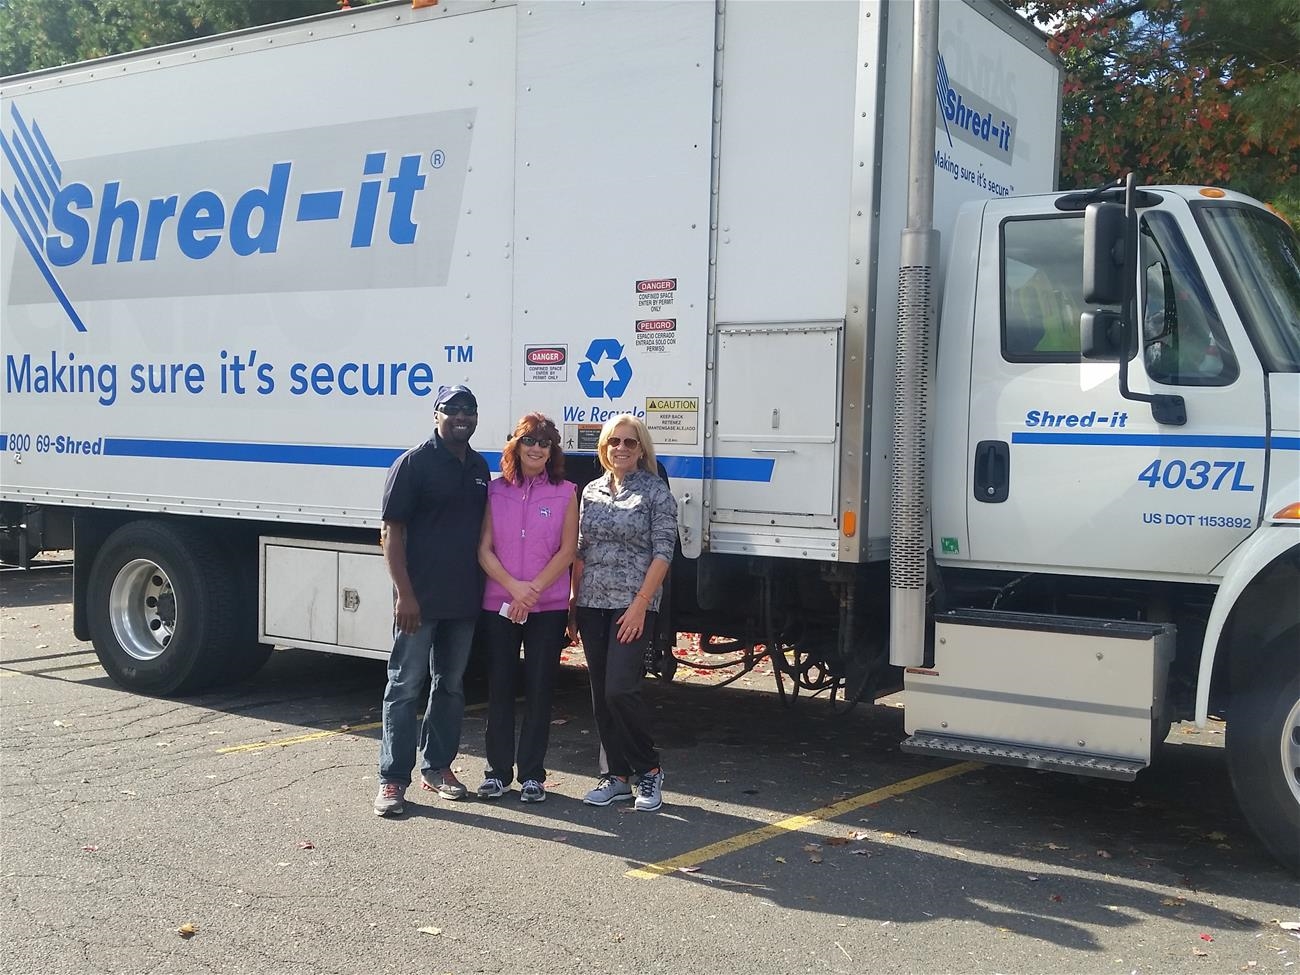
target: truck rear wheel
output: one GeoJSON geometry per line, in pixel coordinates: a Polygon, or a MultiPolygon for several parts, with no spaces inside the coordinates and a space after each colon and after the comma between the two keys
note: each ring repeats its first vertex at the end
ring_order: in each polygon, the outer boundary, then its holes
{"type": "Polygon", "coordinates": [[[190,527],[163,522],[141,521],[124,525],[109,536],[93,562],[87,590],[87,617],[93,645],[103,667],[116,682],[132,691],[164,695],[194,693],[222,678],[246,677],[255,654],[240,646],[240,613],[252,611],[238,602],[237,574],[222,550],[203,533],[190,527]]]}
{"type": "Polygon", "coordinates": [[[1233,696],[1226,735],[1230,776],[1240,809],[1265,847],[1288,868],[1300,874],[1300,670],[1297,666],[1296,648],[1300,639],[1300,628],[1292,627],[1269,645],[1251,685],[1233,696]]]}

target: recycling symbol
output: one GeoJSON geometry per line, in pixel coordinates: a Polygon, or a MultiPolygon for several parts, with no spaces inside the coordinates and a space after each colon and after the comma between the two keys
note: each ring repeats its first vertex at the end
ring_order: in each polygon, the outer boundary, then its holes
{"type": "Polygon", "coordinates": [[[632,376],[632,369],[628,360],[624,357],[623,346],[614,338],[592,340],[588,348],[585,360],[580,363],[577,372],[577,378],[587,396],[598,399],[605,395],[612,400],[619,398],[625,393],[632,376]],[[614,361],[613,370],[615,378],[607,380],[595,379],[595,367],[603,358],[614,361]]]}

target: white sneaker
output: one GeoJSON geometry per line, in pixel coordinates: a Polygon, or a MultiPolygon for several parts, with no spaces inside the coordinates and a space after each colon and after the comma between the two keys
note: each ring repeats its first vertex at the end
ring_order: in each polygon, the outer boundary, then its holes
{"type": "Polygon", "coordinates": [[[637,793],[634,804],[635,811],[657,811],[662,805],[662,786],[664,774],[661,768],[641,775],[637,784],[637,793]]]}
{"type": "Polygon", "coordinates": [[[614,775],[602,775],[598,781],[597,786],[587,793],[583,800],[586,804],[598,806],[606,806],[617,800],[623,800],[632,798],[632,790],[630,785],[626,780],[614,775]]]}

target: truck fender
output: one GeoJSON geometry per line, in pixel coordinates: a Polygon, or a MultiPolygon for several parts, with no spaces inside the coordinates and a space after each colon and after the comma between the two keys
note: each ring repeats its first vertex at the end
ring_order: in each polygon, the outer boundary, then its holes
{"type": "Polygon", "coordinates": [[[1300,532],[1289,526],[1265,526],[1256,532],[1229,555],[1221,564],[1222,578],[1208,619],[1201,652],[1197,684],[1195,722],[1198,727],[1205,727],[1208,716],[1211,681],[1217,651],[1225,625],[1238,600],[1262,570],[1291,549],[1300,545],[1300,532]]]}

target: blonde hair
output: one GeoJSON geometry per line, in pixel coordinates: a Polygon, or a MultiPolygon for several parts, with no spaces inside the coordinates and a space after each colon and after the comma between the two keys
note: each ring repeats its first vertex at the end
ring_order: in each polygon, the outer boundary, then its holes
{"type": "Polygon", "coordinates": [[[598,457],[603,468],[607,471],[614,471],[608,457],[608,439],[619,426],[627,425],[634,429],[641,448],[641,455],[638,460],[638,468],[645,470],[657,476],[658,470],[653,442],[650,434],[643,422],[631,414],[622,414],[607,420],[600,432],[597,447],[598,457]]]}

